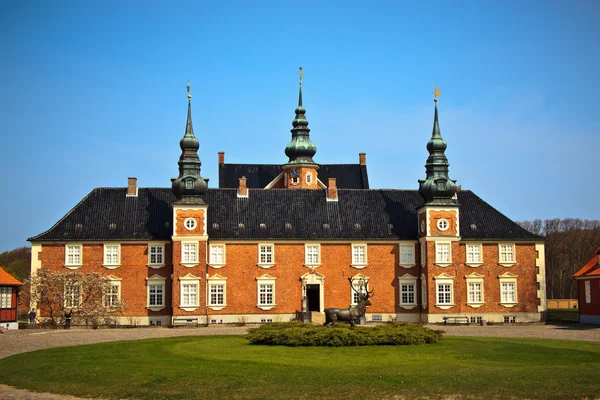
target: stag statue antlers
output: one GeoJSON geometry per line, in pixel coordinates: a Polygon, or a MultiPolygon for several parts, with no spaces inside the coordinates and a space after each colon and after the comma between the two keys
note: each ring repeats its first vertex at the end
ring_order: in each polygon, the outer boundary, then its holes
{"type": "Polygon", "coordinates": [[[371,305],[369,298],[373,297],[374,291],[368,291],[368,281],[364,280],[361,286],[361,291],[357,290],[353,284],[352,280],[349,276],[348,280],[353,291],[357,293],[359,297],[359,300],[357,305],[346,308],[327,308],[324,310],[326,318],[324,325],[331,323],[331,326],[336,324],[338,321],[349,322],[351,326],[351,329],[355,329],[356,322],[366,314],[366,307],[371,305]]]}

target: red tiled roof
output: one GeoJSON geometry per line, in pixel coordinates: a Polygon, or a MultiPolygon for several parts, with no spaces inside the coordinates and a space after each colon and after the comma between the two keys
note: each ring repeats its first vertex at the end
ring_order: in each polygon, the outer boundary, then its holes
{"type": "Polygon", "coordinates": [[[600,247],[595,252],[592,258],[587,262],[583,268],[582,268],[572,276],[576,277],[595,276],[600,276],[600,272],[599,259],[600,247]]]}
{"type": "Polygon", "coordinates": [[[0,285],[22,285],[22,282],[21,282],[14,277],[3,269],[4,268],[0,267],[0,285]]]}

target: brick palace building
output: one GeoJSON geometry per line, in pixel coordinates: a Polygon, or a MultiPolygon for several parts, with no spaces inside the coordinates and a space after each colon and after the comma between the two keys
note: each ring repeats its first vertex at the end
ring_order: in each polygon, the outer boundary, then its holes
{"type": "Polygon", "coordinates": [[[284,150],[288,161],[281,165],[225,164],[225,153],[219,153],[219,188],[209,188],[201,173],[199,142],[193,131],[190,94],[185,133],[180,141],[179,176],[172,180],[171,188],[138,188],[136,178],[129,178],[127,188],[95,188],[49,230],[29,239],[32,244],[32,274],[42,267],[58,270],[96,271],[109,277],[113,284],[110,296],[117,296],[126,304],[120,322],[154,325],[286,321],[303,311],[316,322],[323,320],[324,307],[347,307],[358,300],[347,278],[358,288],[364,280],[375,293],[366,316],[367,321],[441,322],[445,316],[468,316],[471,321],[518,322],[539,321],[545,308],[544,239],[526,231],[470,191],[461,189],[449,176],[446,143],[440,133],[437,105],[435,98],[433,132],[427,144],[426,174],[416,190],[369,188],[365,153],[359,155],[359,164],[318,164],[314,159],[316,147],[310,140],[300,81],[299,99],[290,142],[284,150]]]}

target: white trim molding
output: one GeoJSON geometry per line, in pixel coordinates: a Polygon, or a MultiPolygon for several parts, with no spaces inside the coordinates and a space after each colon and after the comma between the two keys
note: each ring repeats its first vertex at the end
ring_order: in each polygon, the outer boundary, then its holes
{"type": "Polygon", "coordinates": [[[64,267],[68,269],[80,269],[83,265],[83,244],[79,242],[67,242],[65,245],[65,260],[64,267]]]}
{"type": "Polygon", "coordinates": [[[194,241],[195,242],[187,241],[181,241],[181,260],[180,264],[185,266],[189,268],[197,266],[199,263],[198,257],[199,249],[199,243],[194,241]],[[193,249],[187,248],[187,246],[194,246],[193,249]],[[188,255],[186,258],[186,254],[188,255]]]}
{"type": "Polygon", "coordinates": [[[155,269],[163,268],[165,265],[165,243],[161,243],[149,242],[148,245],[148,262],[147,267],[155,269]],[[161,250],[156,250],[153,254],[152,250],[153,248],[161,250]],[[151,262],[154,255],[155,262],[151,262]],[[159,261],[160,258],[160,263],[159,261]]]}
{"type": "Polygon", "coordinates": [[[178,278],[180,282],[180,291],[179,308],[185,311],[191,312],[197,310],[200,306],[200,282],[201,278],[188,273],[184,276],[178,278]],[[185,285],[187,288],[184,292],[184,287],[185,285]],[[194,294],[195,296],[195,302],[194,299],[194,294]]]}
{"type": "Polygon", "coordinates": [[[213,268],[223,268],[226,264],[226,243],[210,243],[209,248],[207,253],[209,266],[213,268]],[[218,249],[221,248],[220,255],[218,251],[213,252],[213,249],[216,250],[218,249]]]}
{"type": "Polygon", "coordinates": [[[399,266],[406,268],[413,268],[416,264],[416,258],[415,243],[399,243],[399,266]],[[407,250],[404,253],[403,250],[407,250]]]}
{"type": "Polygon", "coordinates": [[[442,267],[446,267],[452,265],[452,243],[448,241],[435,241],[435,265],[442,267]],[[447,255],[445,251],[444,252],[443,246],[447,246],[447,255]]]}
{"type": "Polygon", "coordinates": [[[321,247],[320,243],[316,242],[305,242],[305,260],[304,267],[317,267],[321,266],[321,247]],[[314,249],[316,248],[316,255],[314,249]],[[315,254],[317,259],[315,261],[315,254]],[[312,248],[313,250],[308,250],[312,248]]]}
{"type": "Polygon", "coordinates": [[[476,243],[466,242],[465,245],[465,265],[472,267],[478,267],[484,264],[483,259],[483,250],[482,243],[476,243]]]}
{"type": "Polygon", "coordinates": [[[498,245],[498,264],[505,267],[510,267],[516,264],[516,247],[515,243],[500,242],[498,245]],[[503,246],[505,247],[503,250],[503,246]]]}
{"type": "Polygon", "coordinates": [[[368,266],[368,256],[367,243],[363,242],[358,243],[351,243],[351,267],[358,269],[362,269],[368,266]],[[357,249],[362,249],[362,253],[357,249]]]}
{"type": "Polygon", "coordinates": [[[121,245],[118,243],[104,243],[103,248],[103,267],[109,269],[115,269],[121,267],[121,245]]]}
{"type": "Polygon", "coordinates": [[[166,282],[167,278],[159,275],[155,273],[152,277],[146,278],[147,292],[147,303],[146,308],[152,311],[159,311],[166,308],[166,282]],[[151,304],[152,295],[154,295],[154,303],[156,304],[151,304]],[[151,288],[155,286],[154,293],[152,293],[151,288]],[[161,302],[157,301],[160,295],[161,302]],[[160,286],[163,288],[159,290],[160,286]]]}

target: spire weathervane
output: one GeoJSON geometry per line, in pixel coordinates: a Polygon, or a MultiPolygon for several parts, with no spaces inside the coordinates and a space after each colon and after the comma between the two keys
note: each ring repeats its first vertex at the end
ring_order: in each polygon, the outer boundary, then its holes
{"type": "Polygon", "coordinates": [[[304,75],[303,71],[303,67],[300,66],[299,69],[300,73],[299,71],[300,80],[299,83],[301,87],[302,84],[302,78],[304,75]]]}
{"type": "Polygon", "coordinates": [[[437,97],[439,96],[441,92],[440,90],[436,88],[437,86],[438,85],[434,84],[434,90],[432,92],[434,95],[434,102],[436,102],[438,101],[437,97]]]}
{"type": "Polygon", "coordinates": [[[187,89],[187,95],[188,99],[191,99],[192,98],[191,91],[191,81],[188,80],[187,89]]]}

